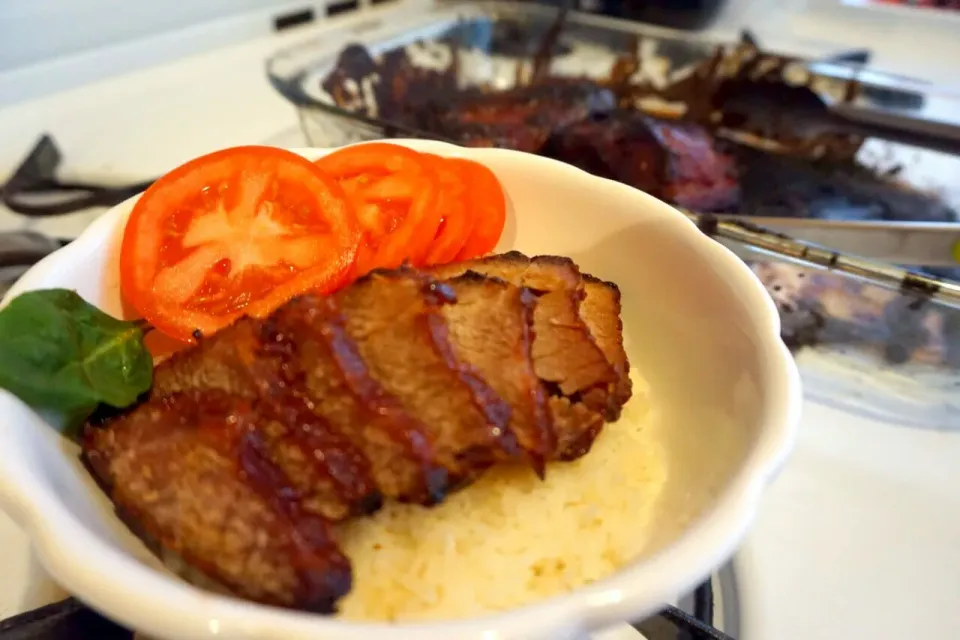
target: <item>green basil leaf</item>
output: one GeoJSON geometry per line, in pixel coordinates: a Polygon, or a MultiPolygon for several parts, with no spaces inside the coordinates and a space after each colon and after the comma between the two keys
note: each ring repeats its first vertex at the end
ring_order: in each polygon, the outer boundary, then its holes
{"type": "Polygon", "coordinates": [[[68,429],[80,423],[101,403],[120,408],[133,404],[152,385],[153,359],[143,344],[143,332],[136,324],[116,319],[83,300],[76,292],[63,289],[50,289],[24,293],[12,300],[8,306],[0,311],[0,385],[34,407],[56,411],[65,417],[68,429]]]}

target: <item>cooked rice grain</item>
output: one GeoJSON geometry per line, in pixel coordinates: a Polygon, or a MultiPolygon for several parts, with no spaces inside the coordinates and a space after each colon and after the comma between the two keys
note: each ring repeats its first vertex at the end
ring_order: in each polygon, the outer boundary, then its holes
{"type": "Polygon", "coordinates": [[[644,552],[649,541],[657,500],[666,481],[665,451],[656,436],[645,382],[633,370],[634,394],[619,421],[604,428],[589,454],[575,462],[549,464],[545,483],[525,468],[496,468],[434,509],[391,503],[375,516],[354,521],[342,527],[340,540],[354,567],[354,588],[340,604],[340,617],[356,620],[424,620],[467,616],[510,608],[564,592],[608,575],[644,552]]]}

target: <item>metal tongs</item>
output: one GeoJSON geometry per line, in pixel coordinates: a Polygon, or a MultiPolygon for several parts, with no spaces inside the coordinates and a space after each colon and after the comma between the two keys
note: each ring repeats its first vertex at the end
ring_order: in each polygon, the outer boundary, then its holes
{"type": "MultiPolygon", "coordinates": [[[[775,75],[792,86],[804,86],[812,91],[804,100],[792,100],[785,104],[765,104],[763,99],[754,107],[763,110],[772,107],[791,114],[791,119],[805,127],[867,139],[871,138],[960,156],[960,115],[954,107],[960,105],[960,87],[938,86],[931,83],[874,69],[869,66],[870,52],[862,50],[846,51],[815,60],[806,60],[764,52],[756,37],[746,30],[741,33],[741,47],[718,66],[730,66],[738,77],[770,80],[775,75]],[[820,82],[828,80],[833,87],[829,90],[820,82]],[[939,108],[930,109],[931,101],[939,104],[939,108]]],[[[738,98],[740,102],[758,98],[755,90],[738,98]]]]}
{"type": "Polygon", "coordinates": [[[722,219],[714,215],[697,213],[683,210],[684,214],[706,235],[715,239],[735,242],[753,250],[792,262],[839,273],[922,300],[932,300],[948,306],[960,309],[960,282],[931,276],[898,267],[845,254],[810,243],[803,242],[790,237],[752,224],[741,219],[722,219]]]}

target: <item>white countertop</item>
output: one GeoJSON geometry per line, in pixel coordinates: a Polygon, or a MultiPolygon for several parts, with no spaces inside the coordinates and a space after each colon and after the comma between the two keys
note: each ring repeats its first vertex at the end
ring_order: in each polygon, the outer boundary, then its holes
{"type": "MultiPolygon", "coordinates": [[[[0,109],[0,176],[10,175],[43,132],[51,134],[65,156],[62,177],[81,176],[86,180],[107,179],[120,185],[156,177],[192,157],[224,147],[249,143],[302,144],[295,109],[268,85],[263,62],[274,51],[297,38],[297,34],[259,38],[252,41],[153,68],[148,71],[119,76],[74,89],[0,109]]],[[[33,227],[54,235],[74,237],[101,211],[95,211],[34,221],[33,227]]],[[[0,205],[0,230],[23,227],[23,218],[5,213],[0,205]]]]}
{"type": "MultiPolygon", "coordinates": [[[[952,607],[960,597],[960,431],[928,431],[875,422],[808,402],[795,455],[765,499],[756,526],[736,563],[745,615],[740,640],[960,638],[960,616],[952,607]]],[[[272,90],[265,77],[263,62],[273,51],[317,31],[313,28],[259,39],[0,109],[0,177],[11,172],[43,132],[52,134],[65,156],[64,177],[105,178],[121,184],[155,177],[189,158],[223,147],[247,142],[294,146],[302,143],[294,109],[272,90]]],[[[5,579],[0,582],[0,618],[49,602],[62,594],[35,567],[27,549],[27,536],[0,514],[0,547],[5,579]]],[[[56,236],[75,236],[100,212],[94,211],[26,223],[22,218],[0,210],[0,230],[29,226],[56,236]]]]}
{"type": "Polygon", "coordinates": [[[924,430],[877,422],[807,402],[799,438],[789,464],[764,499],[754,528],[735,563],[746,607],[742,640],[810,640],[936,638],[960,638],[960,613],[954,608],[960,597],[960,430],[924,430]]]}

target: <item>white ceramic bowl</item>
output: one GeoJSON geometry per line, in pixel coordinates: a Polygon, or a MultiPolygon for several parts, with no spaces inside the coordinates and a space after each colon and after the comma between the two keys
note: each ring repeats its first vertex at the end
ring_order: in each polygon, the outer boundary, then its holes
{"type": "MultiPolygon", "coordinates": [[[[662,421],[668,472],[657,519],[663,544],[610,577],[573,592],[501,614],[449,622],[412,625],[358,624],[253,604],[204,592],[172,577],[116,519],[109,504],[77,460],[77,447],[58,437],[38,415],[9,394],[0,390],[0,498],[4,507],[27,529],[44,566],[63,587],[113,619],[153,636],[175,640],[201,638],[303,640],[309,639],[372,640],[388,637],[408,640],[580,638],[585,632],[650,613],[696,584],[731,555],[754,515],[761,492],[782,465],[793,442],[801,403],[799,375],[779,336],[779,315],[761,284],[734,254],[701,234],[683,215],[649,195],[552,160],[504,150],[462,148],[441,143],[402,141],[406,145],[444,155],[469,157],[490,167],[504,184],[511,212],[499,249],[570,256],[587,272],[619,284],[623,297],[623,317],[629,358],[651,385],[650,400],[662,421]]],[[[118,278],[118,245],[133,198],[103,215],[77,240],[34,266],[10,292],[7,299],[29,289],[69,287],[111,314],[122,315],[118,278]]],[[[301,155],[316,159],[326,150],[302,150],[301,155]]]]}

